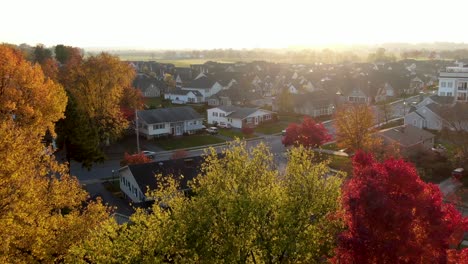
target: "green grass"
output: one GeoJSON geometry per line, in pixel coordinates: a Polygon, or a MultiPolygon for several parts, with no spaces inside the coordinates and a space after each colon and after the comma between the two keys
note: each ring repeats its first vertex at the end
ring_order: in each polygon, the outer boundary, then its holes
{"type": "Polygon", "coordinates": [[[278,115],[278,118],[280,122],[293,123],[301,123],[303,120],[303,116],[299,115],[278,115]]]}
{"type": "Polygon", "coordinates": [[[322,153],[321,156],[325,159],[330,159],[330,162],[329,167],[333,169],[343,171],[347,173],[349,175],[351,174],[353,169],[352,166],[352,162],[350,158],[349,157],[330,155],[322,153]]]}
{"type": "Polygon", "coordinates": [[[212,135],[191,135],[189,136],[185,136],[174,138],[160,139],[156,139],[155,142],[158,146],[166,150],[182,149],[212,144],[223,143],[225,141],[212,135]]]}
{"type": "Polygon", "coordinates": [[[337,151],[342,150],[335,144],[337,143],[332,143],[330,144],[322,145],[322,149],[333,150],[333,151],[337,151]]]}
{"type": "Polygon", "coordinates": [[[170,107],[172,107],[173,106],[171,102],[169,100],[165,100],[161,97],[155,97],[153,98],[144,98],[144,104],[151,108],[170,107]]]}
{"type": "Polygon", "coordinates": [[[263,134],[266,134],[270,135],[272,134],[281,133],[282,130],[286,129],[289,123],[283,122],[276,122],[274,123],[266,123],[261,125],[256,128],[255,127],[255,132],[263,134]]]}
{"type": "Polygon", "coordinates": [[[219,129],[219,134],[233,139],[237,138],[242,139],[251,138],[255,136],[253,135],[244,135],[241,131],[232,129],[219,129]]]}

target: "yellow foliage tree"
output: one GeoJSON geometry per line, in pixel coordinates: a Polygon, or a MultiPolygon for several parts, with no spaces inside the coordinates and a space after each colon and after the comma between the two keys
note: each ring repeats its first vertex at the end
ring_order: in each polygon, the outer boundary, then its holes
{"type": "Polygon", "coordinates": [[[93,126],[97,129],[100,136],[100,142],[104,142],[109,140],[113,140],[119,137],[128,124],[121,111],[120,107],[125,87],[130,87],[135,75],[133,68],[127,64],[119,60],[119,58],[105,53],[96,56],[92,56],[88,58],[80,65],[71,71],[72,79],[71,83],[66,88],[74,99],[77,107],[80,112],[85,114],[93,126]]]}
{"type": "Polygon", "coordinates": [[[202,173],[190,186],[194,195],[188,199],[179,189],[172,177],[158,177],[159,188],[151,195],[157,200],[150,214],[142,210],[137,212],[131,219],[132,223],[119,226],[114,222],[108,222],[99,230],[88,238],[83,244],[73,247],[67,261],[77,263],[159,263],[164,262],[187,263],[271,263],[275,262],[298,263],[316,263],[321,261],[332,253],[337,235],[343,226],[337,214],[340,210],[342,176],[331,173],[325,163],[312,163],[312,152],[302,148],[293,149],[289,155],[289,162],[285,172],[280,172],[274,168],[272,155],[264,144],[249,151],[243,143],[236,143],[226,151],[221,159],[214,151],[207,157],[202,169],[202,173]]]}
{"type": "Polygon", "coordinates": [[[99,203],[90,203],[86,206],[87,193],[81,188],[76,179],[66,173],[66,167],[57,163],[41,143],[41,139],[47,130],[54,134],[54,123],[63,116],[66,103],[66,97],[62,87],[45,78],[39,66],[34,66],[25,61],[19,52],[9,47],[0,46],[0,186],[0,263],[49,263],[62,261],[69,248],[88,234],[91,228],[108,218],[108,211],[99,203]]]}
{"type": "Polygon", "coordinates": [[[362,104],[350,104],[342,107],[337,111],[335,116],[336,138],[338,146],[342,148],[346,148],[352,151],[362,150],[369,151],[374,147],[380,144],[379,140],[372,135],[375,131],[374,126],[375,120],[374,115],[369,106],[362,104]]]}

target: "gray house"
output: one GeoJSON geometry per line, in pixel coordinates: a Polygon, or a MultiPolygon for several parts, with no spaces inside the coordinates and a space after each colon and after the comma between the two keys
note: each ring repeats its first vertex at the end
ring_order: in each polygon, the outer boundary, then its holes
{"type": "Polygon", "coordinates": [[[443,121],[441,117],[438,113],[438,108],[436,103],[430,103],[419,108],[405,115],[404,120],[404,125],[411,125],[421,129],[426,128],[424,129],[436,130],[440,131],[443,127],[443,121]]]}
{"type": "Polygon", "coordinates": [[[203,122],[204,118],[191,107],[187,106],[183,107],[161,108],[159,109],[137,111],[139,132],[149,138],[171,135],[176,136],[182,135],[185,133],[192,134],[200,130],[204,129],[203,122]]]}
{"type": "Polygon", "coordinates": [[[411,125],[405,125],[397,127],[386,129],[378,132],[377,135],[383,139],[384,144],[397,144],[399,147],[402,154],[408,154],[413,151],[424,149],[429,150],[434,147],[434,141],[435,135],[429,132],[411,125]]]}

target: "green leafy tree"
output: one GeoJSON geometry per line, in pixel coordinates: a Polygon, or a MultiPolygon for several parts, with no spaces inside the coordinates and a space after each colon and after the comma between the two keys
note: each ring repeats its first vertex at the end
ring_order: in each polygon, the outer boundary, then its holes
{"type": "Polygon", "coordinates": [[[335,239],[343,224],[337,215],[340,208],[342,178],[338,175],[326,177],[330,172],[325,163],[312,163],[312,153],[303,148],[293,148],[289,154],[289,162],[284,173],[274,169],[272,156],[264,144],[248,151],[244,143],[236,143],[225,152],[224,158],[219,158],[213,149],[202,168],[202,175],[190,184],[193,195],[190,199],[179,192],[177,183],[170,177],[166,178],[158,177],[159,188],[151,194],[158,202],[153,206],[151,214],[139,210],[131,219],[132,224],[118,226],[113,222],[109,222],[84,243],[72,249],[68,261],[96,263],[100,262],[153,263],[168,261],[179,263],[246,263],[316,263],[330,257],[335,246],[335,239]]]}

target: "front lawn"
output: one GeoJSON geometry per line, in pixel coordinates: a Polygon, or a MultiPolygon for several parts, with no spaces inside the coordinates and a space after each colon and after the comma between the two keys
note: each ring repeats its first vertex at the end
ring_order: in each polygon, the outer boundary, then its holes
{"type": "Polygon", "coordinates": [[[165,100],[161,97],[154,97],[150,98],[144,98],[144,104],[145,104],[150,108],[156,108],[167,107],[171,107],[173,106],[170,100],[165,100]]]}
{"type": "Polygon", "coordinates": [[[241,139],[250,138],[254,137],[254,135],[244,135],[241,131],[233,129],[219,129],[219,134],[223,136],[229,137],[230,138],[235,139],[236,137],[241,139]]]}
{"type": "Polygon", "coordinates": [[[339,156],[326,154],[322,153],[323,154],[320,154],[323,159],[327,159],[327,157],[330,161],[330,163],[328,166],[333,169],[346,172],[349,175],[351,175],[353,170],[351,158],[344,156],[339,156]]]}
{"type": "Polygon", "coordinates": [[[215,136],[211,135],[191,135],[189,136],[185,136],[169,138],[159,139],[155,139],[155,143],[160,147],[166,150],[182,149],[213,144],[221,143],[225,142],[225,141],[215,136]]]}
{"type": "Polygon", "coordinates": [[[281,122],[275,122],[273,123],[268,123],[262,124],[259,126],[255,128],[255,132],[263,134],[267,134],[269,135],[279,133],[281,133],[282,130],[286,129],[289,123],[281,122]]]}

